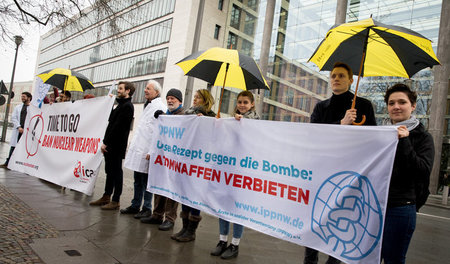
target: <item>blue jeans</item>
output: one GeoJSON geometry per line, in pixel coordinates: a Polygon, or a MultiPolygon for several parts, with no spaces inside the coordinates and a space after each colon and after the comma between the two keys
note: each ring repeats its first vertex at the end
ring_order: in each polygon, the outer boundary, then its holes
{"type": "MultiPolygon", "coordinates": [[[[230,222],[227,221],[220,218],[219,219],[219,225],[220,235],[228,235],[229,233],[230,222]]],[[[242,236],[244,227],[241,225],[234,223],[233,224],[233,238],[241,238],[242,236]]]]}
{"type": "Polygon", "coordinates": [[[142,198],[144,199],[143,206],[142,210],[151,210],[152,208],[152,193],[146,191],[147,184],[148,178],[148,174],[146,173],[136,172],[135,170],[134,175],[134,194],[133,198],[131,202],[131,207],[138,209],[140,209],[142,202],[142,198]]]}
{"type": "Polygon", "coordinates": [[[406,255],[416,224],[416,205],[407,205],[405,206],[387,208],[386,213],[383,237],[381,256],[385,264],[396,263],[405,263],[406,255]]]}

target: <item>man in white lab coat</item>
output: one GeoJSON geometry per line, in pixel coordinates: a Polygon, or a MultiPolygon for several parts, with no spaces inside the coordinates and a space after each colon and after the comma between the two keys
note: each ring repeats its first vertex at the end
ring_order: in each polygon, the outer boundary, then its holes
{"type": "Polygon", "coordinates": [[[15,148],[17,143],[24,132],[24,128],[27,111],[29,105],[32,99],[31,93],[27,92],[23,92],[21,95],[21,99],[24,104],[17,105],[14,109],[11,117],[11,121],[13,124],[13,129],[12,134],[10,140],[10,146],[11,146],[9,154],[4,164],[0,165],[3,168],[7,168],[10,158],[15,148]]]}
{"type": "Polygon", "coordinates": [[[151,216],[152,212],[152,193],[146,191],[148,177],[149,161],[149,157],[148,153],[150,148],[150,144],[153,136],[152,124],[155,120],[154,113],[158,110],[166,111],[167,107],[163,102],[160,96],[162,88],[160,84],[154,80],[149,80],[144,91],[147,101],[144,106],[144,110],[141,117],[125,158],[124,166],[129,169],[134,171],[134,195],[130,206],[125,209],[120,210],[121,214],[135,214],[134,217],[138,219],[151,216]],[[141,210],[142,199],[144,200],[143,205],[141,210]]]}

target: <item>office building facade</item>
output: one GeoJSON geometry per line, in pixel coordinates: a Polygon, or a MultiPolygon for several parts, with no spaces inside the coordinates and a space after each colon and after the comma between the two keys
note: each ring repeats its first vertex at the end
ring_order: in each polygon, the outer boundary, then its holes
{"type": "MultiPolygon", "coordinates": [[[[210,88],[216,100],[215,111],[220,94],[220,87],[211,87],[204,81],[183,76],[183,72],[175,63],[197,50],[203,50],[216,46],[238,50],[260,61],[263,41],[269,41],[267,78],[271,91],[254,91],[262,95],[261,114],[263,119],[296,122],[309,122],[310,115],[316,103],[330,96],[327,72],[321,72],[308,60],[330,27],[334,25],[338,0],[182,0],[160,0],[126,1],[111,0],[115,15],[112,21],[110,16],[99,14],[99,10],[85,9],[86,16],[81,17],[80,26],[70,30],[65,27],[56,28],[41,38],[37,69],[37,73],[56,67],[70,68],[79,71],[94,82],[96,95],[105,95],[114,83],[123,80],[131,81],[136,84],[137,89],[133,99],[134,103],[144,103],[143,92],[147,79],[155,79],[163,85],[163,96],[170,88],[179,88],[187,96],[184,105],[190,105],[194,91],[203,88],[210,88]],[[273,12],[271,38],[262,38],[267,12],[273,12]],[[275,1],[273,10],[267,10],[268,1],[275,1]],[[117,25],[117,30],[111,34],[111,24],[117,25]]],[[[371,17],[383,23],[402,26],[416,31],[433,41],[433,50],[437,48],[442,0],[348,0],[346,21],[351,22],[371,17]]],[[[387,120],[387,111],[382,97],[387,87],[397,82],[406,82],[419,92],[419,97],[416,114],[426,126],[428,121],[433,81],[433,70],[424,69],[409,80],[393,77],[377,77],[363,78],[360,84],[359,95],[374,101],[377,120],[380,125],[387,120]]],[[[238,89],[226,87],[221,108],[224,117],[233,112],[238,89]]],[[[447,106],[445,135],[450,136],[449,110],[447,106]]]]}

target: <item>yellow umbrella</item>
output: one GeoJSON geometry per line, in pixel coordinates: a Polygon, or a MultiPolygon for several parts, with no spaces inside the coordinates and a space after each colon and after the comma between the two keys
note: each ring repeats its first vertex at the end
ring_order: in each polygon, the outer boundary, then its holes
{"type": "Polygon", "coordinates": [[[44,83],[52,85],[64,90],[71,91],[77,91],[82,92],[87,89],[94,89],[92,82],[88,78],[81,74],[75,71],[67,69],[61,68],[54,68],[56,69],[46,71],[36,76],[41,78],[44,83]]]}
{"type": "Polygon", "coordinates": [[[317,65],[320,70],[332,70],[334,63],[341,62],[348,64],[354,72],[359,72],[352,109],[354,106],[360,79],[361,76],[395,76],[409,78],[422,69],[440,64],[431,46],[431,41],[420,34],[409,29],[397,26],[382,24],[370,18],[368,19],[334,26],[327,33],[326,37],[320,44],[309,60],[317,65]]]}
{"type": "Polygon", "coordinates": [[[236,50],[215,47],[207,50],[194,53],[188,56],[177,63],[176,64],[183,70],[185,75],[195,77],[206,81],[216,86],[222,86],[222,88],[219,105],[218,116],[220,118],[220,106],[223,95],[224,87],[232,87],[244,90],[257,89],[269,89],[268,85],[255,61],[250,57],[240,53],[236,50]]]}

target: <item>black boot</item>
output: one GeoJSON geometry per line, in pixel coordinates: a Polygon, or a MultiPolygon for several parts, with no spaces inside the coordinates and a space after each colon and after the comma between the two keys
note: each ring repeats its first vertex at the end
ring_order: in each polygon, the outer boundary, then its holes
{"type": "Polygon", "coordinates": [[[221,256],[222,259],[229,259],[237,257],[239,252],[239,247],[235,245],[231,244],[230,244],[226,250],[225,250],[221,256]]]}
{"type": "Polygon", "coordinates": [[[218,256],[222,255],[222,254],[227,248],[227,241],[222,241],[220,240],[215,249],[209,253],[213,256],[218,256]]]}
{"type": "Polygon", "coordinates": [[[201,216],[195,216],[191,215],[189,218],[189,221],[186,232],[185,232],[180,236],[175,239],[179,242],[187,242],[195,240],[196,235],[195,235],[198,225],[202,218],[201,216]]]}
{"type": "Polygon", "coordinates": [[[180,214],[180,218],[182,219],[182,229],[178,232],[172,235],[171,238],[175,240],[179,237],[186,232],[188,226],[189,220],[188,218],[189,214],[188,212],[183,212],[183,210],[180,214]]]}

